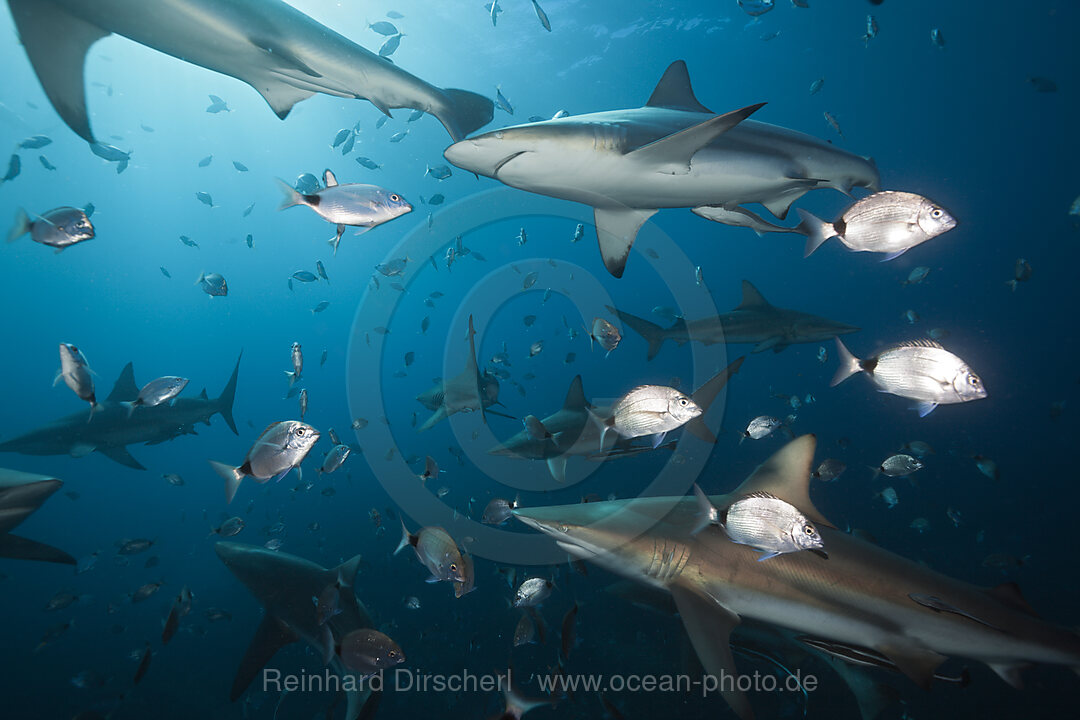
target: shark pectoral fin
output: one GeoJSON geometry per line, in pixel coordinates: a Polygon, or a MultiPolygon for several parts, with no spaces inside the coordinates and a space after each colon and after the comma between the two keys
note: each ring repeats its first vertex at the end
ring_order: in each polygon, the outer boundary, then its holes
{"type": "Polygon", "coordinates": [[[566,471],[567,459],[566,455],[559,455],[559,456],[548,458],[547,463],[549,471],[556,482],[561,484],[565,483],[566,479],[565,475],[566,471]]]}
{"type": "Polygon", "coordinates": [[[295,104],[310,97],[316,93],[312,91],[296,87],[281,80],[275,76],[268,73],[261,76],[257,79],[246,80],[267,102],[278,117],[283,120],[286,118],[295,104]]]}
{"type": "Polygon", "coordinates": [[[782,336],[774,336],[762,341],[755,346],[752,350],[752,354],[759,353],[769,349],[777,347],[782,340],[782,336]]]}
{"type": "Polygon", "coordinates": [[[231,700],[236,701],[245,691],[261,670],[279,649],[299,639],[295,632],[274,616],[267,614],[260,624],[239,666],[231,688],[231,700]]]}
{"type": "Polygon", "coordinates": [[[88,443],[78,443],[69,448],[69,455],[74,458],[80,458],[88,455],[97,449],[95,445],[88,443]]]}
{"type": "Polygon", "coordinates": [[[989,666],[995,673],[1011,686],[1017,689],[1023,689],[1024,685],[1021,675],[1021,671],[1029,666],[1025,664],[1020,664],[990,663],[989,666]]]}
{"type": "Polygon", "coordinates": [[[719,684],[723,696],[737,716],[743,720],[751,720],[754,714],[746,695],[737,689],[733,681],[737,676],[733,655],[729,643],[730,632],[740,622],[739,617],[707,595],[676,585],[671,587],[671,593],[693,646],[706,672],[714,676],[719,684]]]}
{"type": "Polygon", "coordinates": [[[76,559],[65,552],[49,545],[8,533],[0,534],[0,557],[76,565],[76,559]]]}
{"type": "Polygon", "coordinates": [[[632,151],[628,156],[648,170],[665,174],[684,175],[690,173],[690,165],[693,155],[718,137],[736,126],[763,106],[766,103],[759,103],[713,117],[697,124],[661,138],[632,151]]]}
{"type": "Polygon", "coordinates": [[[110,33],[70,14],[54,3],[42,3],[37,0],[10,0],[9,5],[21,41],[46,94],[55,109],[67,125],[87,142],[95,142],[87,114],[84,79],[84,58],[91,45],[110,33]]]}
{"type": "Polygon", "coordinates": [[[899,670],[922,688],[929,689],[934,674],[937,669],[945,660],[945,656],[930,650],[915,646],[885,644],[874,648],[896,665],[899,670]]]}
{"type": "Polygon", "coordinates": [[[824,655],[824,659],[832,666],[844,681],[855,697],[862,720],[876,720],[888,706],[899,701],[900,697],[896,689],[883,683],[878,682],[870,669],[851,664],[832,656],[824,655]]]}
{"type": "Polygon", "coordinates": [[[110,459],[125,466],[138,470],[145,470],[146,468],[137,461],[128,451],[125,446],[111,446],[107,447],[99,447],[95,450],[104,455],[110,459]]]}
{"type": "Polygon", "coordinates": [[[614,208],[598,207],[594,209],[594,220],[597,231],[599,246],[606,269],[616,278],[622,277],[630,250],[642,225],[658,211],[654,209],[638,209],[623,207],[614,208]]]}

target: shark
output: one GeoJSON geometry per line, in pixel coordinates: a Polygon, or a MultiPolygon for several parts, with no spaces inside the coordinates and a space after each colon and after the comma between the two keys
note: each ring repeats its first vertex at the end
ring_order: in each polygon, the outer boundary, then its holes
{"type": "Polygon", "coordinates": [[[374,627],[366,608],[356,597],[353,587],[361,560],[359,554],[336,567],[328,569],[300,557],[262,547],[230,542],[217,542],[214,549],[226,567],[252,594],[266,611],[239,666],[231,688],[231,701],[239,699],[279,649],[294,642],[303,641],[318,652],[326,661],[327,666],[339,677],[347,699],[346,720],[373,717],[381,695],[362,682],[360,676],[347,669],[335,649],[347,634],[355,630],[374,627]],[[334,613],[321,624],[316,599],[329,597],[327,590],[334,587],[338,590],[334,613]]]}
{"type": "MultiPolygon", "coordinates": [[[[731,542],[720,527],[701,523],[704,510],[697,497],[650,497],[573,505],[515,509],[516,518],[547,535],[572,557],[591,561],[624,578],[670,593],[705,671],[719,679],[735,677],[736,669],[728,636],[745,619],[819,638],[836,646],[864,649],[869,656],[879,656],[921,686],[928,687],[938,667],[950,656],[982,661],[1013,686],[1021,685],[1020,669],[1030,663],[1064,665],[1080,673],[1080,634],[1038,618],[1014,583],[986,589],[955,579],[836,529],[810,501],[809,482],[816,446],[815,436],[806,434],[789,442],[761,465],[732,493],[707,497],[712,507],[721,511],[749,493],[767,492],[792,504],[817,525],[829,558],[805,552],[787,554],[759,563],[755,549],[731,542]],[[932,596],[959,612],[943,612],[912,600],[912,596],[932,596]]],[[[721,687],[725,700],[742,720],[754,717],[748,697],[729,681],[721,687]]]]}
{"type": "Polygon", "coordinates": [[[0,557],[76,565],[76,559],[64,551],[40,542],[12,534],[12,530],[40,508],[43,503],[63,485],[62,481],[53,477],[0,468],[0,557]]]}
{"type": "Polygon", "coordinates": [[[220,414],[234,434],[238,434],[232,412],[240,362],[239,356],[228,382],[218,398],[209,398],[204,388],[197,397],[177,397],[173,402],[150,407],[138,407],[129,415],[127,404],[138,398],[139,387],[135,382],[132,362],[125,366],[112,389],[88,423],[85,412],[70,415],[19,436],[0,443],[0,452],[11,452],[29,455],[66,455],[81,457],[96,452],[118,463],[137,470],[147,469],[126,449],[128,445],[138,443],[159,444],[184,434],[195,434],[194,426],[197,422],[209,425],[212,416],[220,414]]]}
{"type": "MultiPolygon", "coordinates": [[[[577,375],[571,382],[561,408],[540,421],[551,437],[537,438],[523,430],[490,449],[487,454],[545,461],[553,478],[560,483],[565,482],[568,457],[581,456],[603,460],[613,457],[624,457],[656,449],[651,447],[631,445],[618,439],[614,433],[602,434],[600,426],[590,418],[590,410],[604,415],[604,410],[598,410],[585,397],[581,376],[577,375]]],[[[685,425],[688,431],[706,443],[715,444],[717,439],[705,422],[706,413],[731,377],[738,372],[745,358],[740,357],[707,381],[691,395],[692,400],[705,411],[685,425]]]]}
{"type": "Polygon", "coordinates": [[[777,307],[768,302],[751,282],[742,280],[742,302],[730,312],[690,322],[680,318],[670,327],[664,328],[640,317],[607,306],[608,310],[614,313],[648,343],[647,359],[652,360],[660,351],[664,342],[670,340],[681,345],[691,340],[710,345],[722,342],[732,344],[753,344],[752,354],[771,349],[775,352],[780,352],[792,344],[821,342],[845,334],[857,332],[860,328],[799,311],[777,307]]]}
{"type": "Polygon", "coordinates": [[[95,142],[88,115],[83,73],[85,54],[98,39],[115,34],[184,61],[243,81],[260,93],[280,119],[284,119],[296,103],[317,93],[346,98],[366,99],[389,117],[392,108],[411,108],[435,115],[455,141],[492,121],[494,106],[492,100],[470,91],[436,87],[358,45],[280,0],[93,0],[7,0],[21,41],[48,99],[66,124],[87,142],[95,142]]]}
{"type": "Polygon", "coordinates": [[[783,220],[793,202],[814,188],[832,188],[848,194],[855,186],[877,191],[881,182],[874,162],[802,133],[749,119],[764,103],[717,115],[701,104],[694,94],[685,62],[679,59],[668,67],[644,107],[562,117],[499,129],[456,142],[444,151],[445,158],[456,166],[519,189],[592,206],[601,255],[608,272],[621,278],[631,248],[641,226],[661,208],[694,208],[721,207],[725,212],[699,212],[709,219],[730,224],[766,227],[768,223],[740,205],[758,203],[783,220]]]}
{"type": "Polygon", "coordinates": [[[493,405],[500,404],[498,399],[499,389],[498,379],[487,372],[481,373],[476,362],[475,331],[472,315],[470,315],[468,332],[469,352],[465,367],[459,374],[448,380],[438,382],[430,388],[416,396],[416,400],[434,413],[416,430],[420,432],[425,431],[452,415],[461,412],[470,412],[479,411],[486,425],[486,413],[504,415],[489,408],[493,405]]]}

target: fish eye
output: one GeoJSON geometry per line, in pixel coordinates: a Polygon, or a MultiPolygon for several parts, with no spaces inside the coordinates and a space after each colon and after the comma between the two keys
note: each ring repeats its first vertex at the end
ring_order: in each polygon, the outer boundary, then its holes
{"type": "Polygon", "coordinates": [[[969,384],[973,385],[974,386],[978,386],[980,383],[979,377],[973,375],[969,377],[969,384]]]}
{"type": "Polygon", "coordinates": [[[451,571],[455,571],[457,570],[457,566],[456,563],[451,563],[449,567],[449,568],[451,571]]]}
{"type": "Polygon", "coordinates": [[[301,427],[296,429],[296,435],[299,437],[303,437],[306,431],[303,427],[301,427]]]}
{"type": "Polygon", "coordinates": [[[804,528],[805,533],[810,536],[817,534],[815,528],[811,525],[806,525],[804,528]]]}
{"type": "Polygon", "coordinates": [[[942,208],[934,208],[931,212],[931,217],[935,219],[940,219],[944,214],[942,208]]]}
{"type": "Polygon", "coordinates": [[[688,405],[688,400],[685,398],[680,398],[679,403],[680,405],[684,407],[688,405]]]}
{"type": "Polygon", "coordinates": [[[396,651],[392,650],[391,649],[388,653],[389,658],[395,658],[397,655],[396,651]]]}
{"type": "Polygon", "coordinates": [[[399,195],[395,194],[391,194],[389,197],[390,201],[394,202],[398,202],[401,199],[399,195]]]}

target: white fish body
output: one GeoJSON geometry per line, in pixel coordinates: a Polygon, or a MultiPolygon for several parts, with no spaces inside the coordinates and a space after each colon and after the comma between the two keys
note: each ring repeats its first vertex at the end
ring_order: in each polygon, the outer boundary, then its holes
{"type": "Polygon", "coordinates": [[[233,466],[210,460],[211,467],[226,481],[226,502],[231,502],[243,478],[249,476],[260,482],[265,482],[272,478],[279,480],[294,468],[298,468],[321,435],[311,426],[299,421],[290,420],[275,422],[267,427],[249,450],[242,466],[233,466]]]}

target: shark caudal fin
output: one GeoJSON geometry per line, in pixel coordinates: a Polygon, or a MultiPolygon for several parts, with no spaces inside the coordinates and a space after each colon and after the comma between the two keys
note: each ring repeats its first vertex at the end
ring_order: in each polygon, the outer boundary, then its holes
{"type": "Polygon", "coordinates": [[[486,125],[494,118],[494,104],[492,100],[474,92],[452,88],[446,88],[441,91],[446,98],[446,105],[444,109],[432,112],[442,124],[455,142],[462,140],[465,136],[486,125]]]}
{"type": "Polygon", "coordinates": [[[238,435],[238,431],[233,416],[233,407],[238,376],[238,372],[243,351],[241,350],[229,380],[216,402],[217,411],[223,418],[234,434],[238,435]]]}
{"type": "Polygon", "coordinates": [[[811,213],[800,208],[796,208],[800,218],[800,224],[794,228],[793,232],[805,235],[807,239],[804,251],[804,257],[808,257],[829,239],[837,235],[833,224],[822,220],[811,213]]]}
{"type": "Polygon", "coordinates": [[[225,480],[225,492],[227,504],[231,503],[242,481],[244,474],[242,470],[238,467],[211,460],[209,462],[216,473],[225,480]]]}
{"type": "Polygon", "coordinates": [[[611,312],[617,315],[621,321],[625,323],[641,336],[648,343],[647,360],[651,361],[659,352],[664,342],[668,337],[665,329],[647,320],[622,311],[610,306],[604,306],[611,312]]]}
{"type": "Polygon", "coordinates": [[[853,375],[856,374],[862,370],[861,361],[850,352],[838,337],[835,340],[837,347],[837,354],[839,366],[833,378],[830,383],[830,387],[835,387],[853,375]]]}

